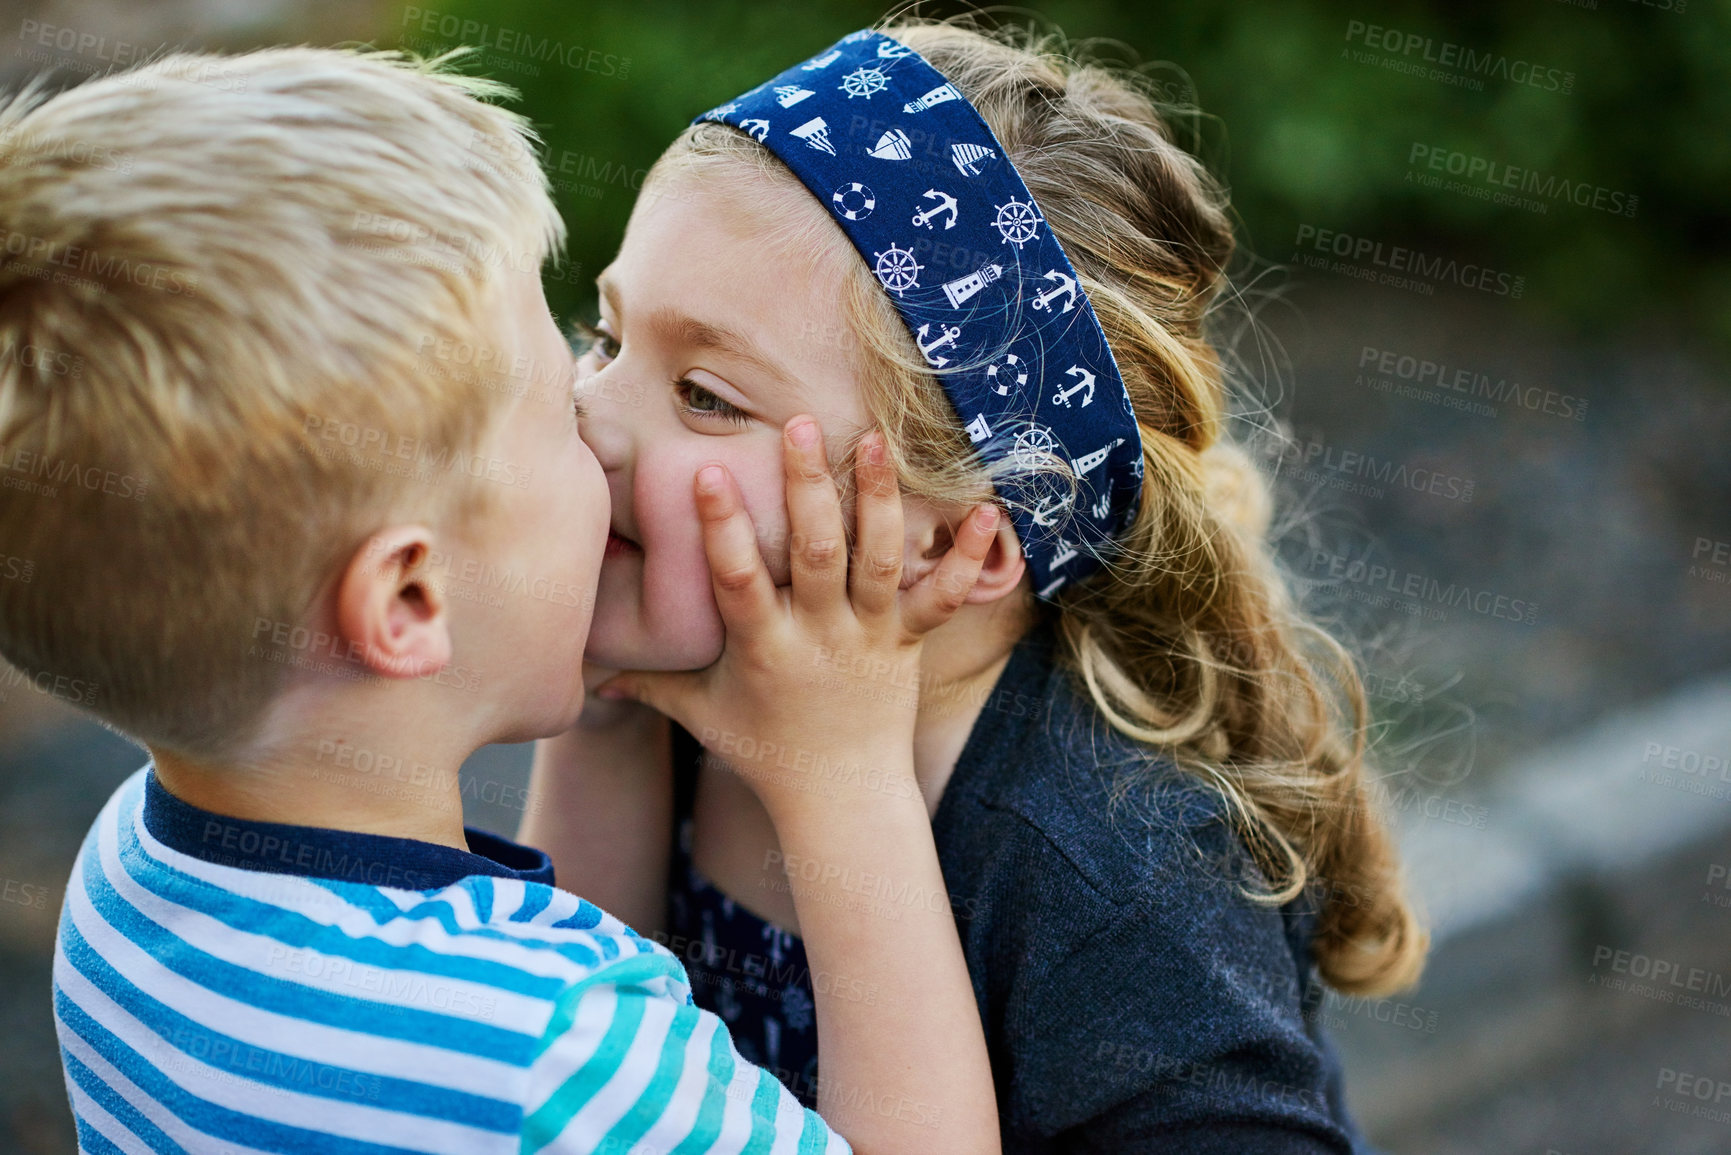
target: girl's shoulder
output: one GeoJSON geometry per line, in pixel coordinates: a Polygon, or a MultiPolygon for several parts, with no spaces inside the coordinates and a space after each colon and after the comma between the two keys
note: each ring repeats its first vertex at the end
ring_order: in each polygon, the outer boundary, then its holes
{"type": "Polygon", "coordinates": [[[1330,1136],[1335,1150],[1346,1149],[1327,1096],[1338,1076],[1307,1029],[1305,1014],[1313,984],[1308,954],[1310,915],[1299,903],[1280,908],[1248,897],[1263,885],[1220,793],[1167,756],[1112,729],[1039,638],[1019,646],[975,728],[940,805],[935,828],[944,875],[994,1046],[1009,1051],[1011,1129],[1053,1136],[1082,1129],[1108,1150],[1188,1122],[1212,1125],[1225,1119],[1330,1136]],[[1228,1097],[1196,1091],[1222,1083],[1280,1091],[1228,1097]]]}
{"type": "Polygon", "coordinates": [[[1059,665],[1053,635],[1042,628],[1022,640],[982,708],[935,817],[940,850],[953,841],[972,844],[966,857],[977,863],[1005,857],[1026,862],[1034,848],[1111,907],[1163,898],[1191,901],[1198,886],[1211,890],[1222,881],[1241,888],[1254,868],[1233,830],[1229,807],[1220,792],[1159,750],[1116,731],[1090,700],[1079,679],[1059,665]]]}

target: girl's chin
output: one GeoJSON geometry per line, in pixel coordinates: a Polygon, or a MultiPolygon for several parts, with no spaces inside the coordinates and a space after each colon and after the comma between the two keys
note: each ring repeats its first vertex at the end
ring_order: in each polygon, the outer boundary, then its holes
{"type": "Polygon", "coordinates": [[[584,655],[586,661],[615,670],[627,669],[672,671],[701,669],[715,662],[724,646],[724,631],[713,607],[645,605],[637,575],[612,568],[619,563],[605,564],[584,655]]]}
{"type": "Polygon", "coordinates": [[[583,660],[595,665],[617,670],[679,671],[704,669],[719,658],[722,646],[719,642],[712,646],[693,645],[693,633],[688,632],[675,639],[649,636],[640,630],[630,629],[612,632],[603,625],[590,634],[583,660]]]}

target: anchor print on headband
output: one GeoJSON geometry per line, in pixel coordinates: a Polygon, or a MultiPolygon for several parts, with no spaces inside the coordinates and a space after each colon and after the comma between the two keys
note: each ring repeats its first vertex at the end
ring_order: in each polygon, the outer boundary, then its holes
{"type": "Polygon", "coordinates": [[[929,324],[922,324],[917,332],[916,338],[922,354],[928,363],[936,369],[949,364],[950,358],[946,356],[933,356],[937,349],[953,345],[962,334],[960,326],[942,326],[940,335],[935,336],[928,344],[926,338],[929,324]]]}
{"type": "Polygon", "coordinates": [[[1079,392],[1084,392],[1079,407],[1085,407],[1092,403],[1094,395],[1095,374],[1080,366],[1072,366],[1065,371],[1067,375],[1077,376],[1078,380],[1075,385],[1067,389],[1061,386],[1052,398],[1053,404],[1069,407],[1071,398],[1079,392]]]}
{"type": "Polygon", "coordinates": [[[1074,308],[1078,287],[1075,279],[1057,270],[1049,270],[1043,279],[1059,282],[1056,287],[1037,296],[1029,305],[1031,309],[1039,311],[1049,310],[1053,301],[1061,295],[1065,297],[1062,312],[1069,312],[1074,308]]]}
{"type": "Polygon", "coordinates": [[[933,189],[928,189],[921,196],[936,199],[937,203],[914,213],[911,223],[924,227],[931,227],[933,220],[942,214],[947,214],[944,220],[944,227],[947,231],[956,225],[958,205],[956,199],[948,193],[933,189]]]}

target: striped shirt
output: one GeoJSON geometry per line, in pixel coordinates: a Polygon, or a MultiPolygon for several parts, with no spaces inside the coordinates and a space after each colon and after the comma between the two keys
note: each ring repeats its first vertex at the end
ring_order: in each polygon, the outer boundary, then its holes
{"type": "Polygon", "coordinates": [[[721,1020],[693,1005],[685,971],[675,956],[579,897],[555,888],[544,854],[470,830],[471,853],[410,840],[236,820],[191,807],[166,793],[147,766],[128,779],[106,804],[75,861],[59,926],[52,985],[62,1060],[82,1152],[367,1153],[604,1152],[610,1155],[849,1152],[848,1144],[766,1072],[741,1060],[721,1020]]]}

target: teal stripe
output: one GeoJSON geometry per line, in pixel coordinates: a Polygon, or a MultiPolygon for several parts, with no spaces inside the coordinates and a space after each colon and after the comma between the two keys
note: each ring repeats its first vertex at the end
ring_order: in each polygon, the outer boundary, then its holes
{"type": "MultiPolygon", "coordinates": [[[[69,1082],[75,1082],[92,1100],[105,1109],[113,1120],[159,1155],[187,1155],[183,1148],[63,1045],[60,1050],[65,1075],[69,1082]]],[[[80,1130],[80,1141],[87,1144],[90,1137],[102,1137],[88,1122],[74,1114],[80,1130]]],[[[88,1037],[73,1024],[66,1023],[66,1030],[78,1035],[92,1050],[102,1053],[98,1041],[88,1037]]],[[[56,989],[55,996],[57,1017],[65,1022],[60,1005],[66,997],[56,989]]]]}
{"type": "MultiPolygon", "coordinates": [[[[394,1110],[502,1133],[515,1132],[520,1122],[520,1103],[380,1073],[340,1062],[308,1059],[225,1034],[217,1027],[179,1013],[140,988],[91,947],[74,925],[62,933],[61,948],[69,966],[146,1028],[190,1058],[235,1077],[311,1096],[361,1103],[388,1104],[394,1110]],[[354,1076],[347,1086],[340,1077],[327,1089],[318,1077],[324,1071],[354,1076]]],[[[69,997],[56,985],[56,998],[69,997]]]]}
{"type": "Polygon", "coordinates": [[[804,1125],[797,1150],[798,1155],[822,1155],[827,1149],[831,1129],[815,1111],[804,1109],[804,1125]]]}
{"type": "MultiPolygon", "coordinates": [[[[147,884],[159,895],[178,904],[195,907],[232,926],[255,933],[289,915],[313,928],[307,933],[331,932],[289,907],[260,902],[178,868],[152,854],[143,844],[140,813],[123,815],[117,823],[117,855],[130,876],[143,885],[151,875],[163,880],[147,884]]],[[[535,951],[552,951],[585,968],[593,968],[598,962],[596,951],[581,943],[512,934],[487,925],[463,926],[448,900],[425,898],[404,910],[369,884],[340,880],[307,878],[303,879],[330,893],[334,899],[366,913],[380,926],[395,920],[434,920],[452,936],[478,937],[535,951]]],[[[499,971],[514,970],[529,984],[546,982],[501,959],[492,963],[499,971]]],[[[465,887],[479,914],[482,904],[475,899],[473,888],[465,887]]],[[[538,996],[535,990],[525,989],[518,992],[538,996]]],[[[142,783],[136,808],[142,807],[142,783]]],[[[491,906],[490,879],[486,906],[491,906]]],[[[284,872],[283,878],[304,877],[284,872]]]]}
{"type": "Polygon", "coordinates": [[[715,1020],[711,1038],[710,1056],[707,1069],[709,1077],[704,1096],[692,1130],[669,1155],[698,1155],[709,1150],[719,1135],[725,1119],[726,1091],[733,1078],[734,1066],[730,1037],[724,1024],[715,1020]]]}
{"type": "MultiPolygon", "coordinates": [[[[548,1024],[532,1054],[531,1061],[538,1059],[570,1028],[575,1016],[578,1002],[589,987],[598,983],[622,986],[631,986],[668,976],[670,967],[677,968],[679,964],[669,956],[640,956],[610,966],[581,980],[558,997],[548,1024]]],[[[641,991],[637,997],[645,997],[641,991]]]]}
{"type": "MultiPolygon", "coordinates": [[[[637,991],[620,990],[611,1021],[596,1051],[585,1064],[550,1095],[546,1101],[525,1119],[520,1150],[525,1153],[539,1151],[554,1141],[569,1122],[616,1074],[638,1031],[643,1015],[645,998],[637,991]]],[[[584,984],[561,997],[561,1003],[569,1001],[573,1007],[561,1017],[568,1023],[575,1016],[575,1004],[585,992],[584,984]]],[[[550,1037],[543,1040],[542,1052],[552,1043],[550,1037]]]]}
{"type": "Polygon", "coordinates": [[[679,1007],[662,1043],[660,1056],[655,1073],[638,1099],[608,1133],[601,1145],[601,1150],[631,1150],[665,1112],[674,1099],[674,1093],[683,1072],[689,1040],[702,1014],[694,1007],[679,1007]]]}
{"type": "Polygon", "coordinates": [[[410,1005],[418,996],[412,982],[406,992],[384,992],[379,999],[359,986],[356,994],[309,985],[235,963],[199,949],[131,906],[114,888],[98,859],[86,858],[82,882],[87,898],[98,917],[161,965],[207,990],[218,991],[249,1005],[299,1020],[457,1050],[519,1066],[527,1063],[537,1040],[533,1034],[494,1025],[476,1018],[410,1005]]]}
{"type": "Polygon", "coordinates": [[[741,1155],[756,1155],[770,1150],[775,1138],[775,1121],[780,1098],[785,1089],[767,1070],[758,1068],[758,1086],[752,1102],[752,1132],[748,1143],[742,1150],[741,1155]]]}

